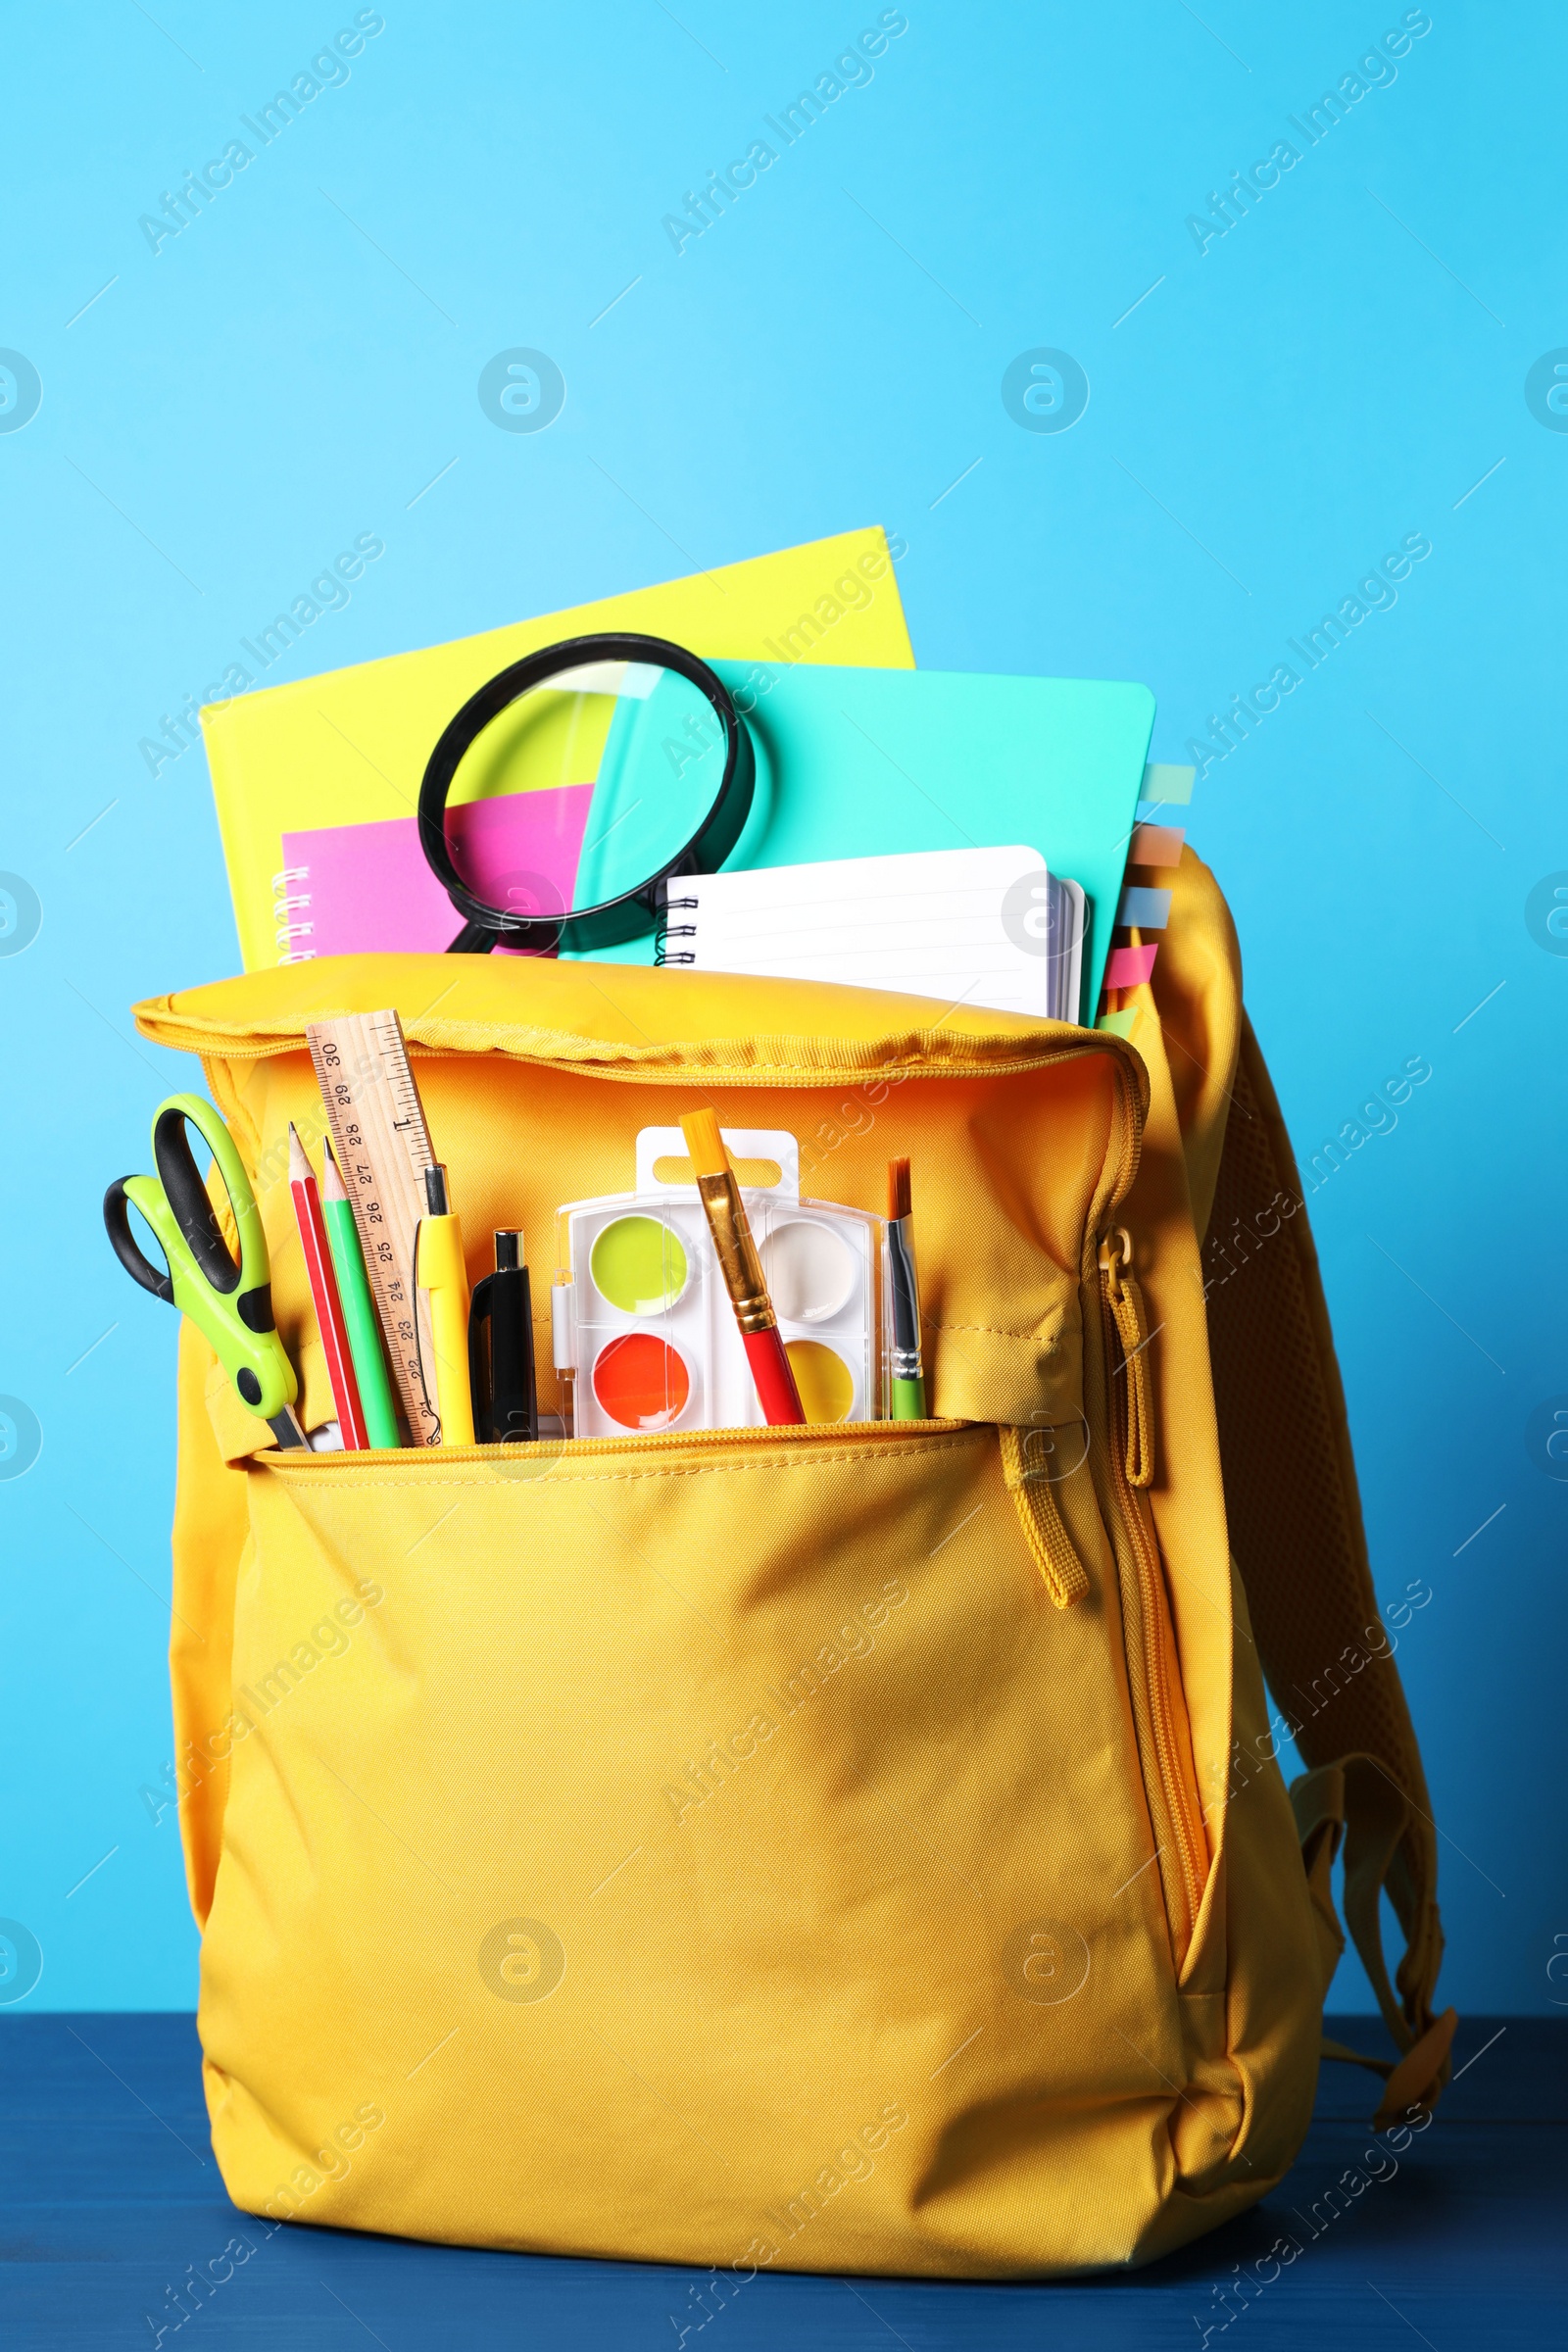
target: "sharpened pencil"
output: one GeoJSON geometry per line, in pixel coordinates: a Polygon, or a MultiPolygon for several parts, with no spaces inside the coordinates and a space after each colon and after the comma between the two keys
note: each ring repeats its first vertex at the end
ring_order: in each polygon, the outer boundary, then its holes
{"type": "Polygon", "coordinates": [[[382,1350],[379,1324],[365,1267],[351,1203],[328,1138],[324,1143],[321,1204],[370,1448],[395,1448],[403,1444],[382,1350]]]}
{"type": "Polygon", "coordinates": [[[289,1181],[295,1215],[344,1450],[364,1450],[369,1443],[316,1178],[295,1127],[289,1124],[289,1181]]]}

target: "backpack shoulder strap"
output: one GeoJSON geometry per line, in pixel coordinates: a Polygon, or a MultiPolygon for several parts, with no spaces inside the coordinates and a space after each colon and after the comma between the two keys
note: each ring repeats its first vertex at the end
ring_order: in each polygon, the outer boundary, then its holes
{"type": "Polygon", "coordinates": [[[1328,1872],[1344,1841],[1346,1918],[1393,2036],[1406,2056],[1395,2076],[1407,2100],[1443,2081],[1454,2013],[1435,2021],[1432,2004],[1444,1945],[1437,1902],[1437,1837],[1416,1737],[1372,1582],[1341,1377],[1297,1164],[1262,1055],[1245,1012],[1204,1250],[1205,1295],[1229,1532],[1269,1689],[1309,1769],[1291,1789],[1315,1899],[1333,1924],[1328,1872]],[[1391,1984],[1382,1950],[1378,1897],[1386,1887],[1406,1944],[1391,1984]]]}

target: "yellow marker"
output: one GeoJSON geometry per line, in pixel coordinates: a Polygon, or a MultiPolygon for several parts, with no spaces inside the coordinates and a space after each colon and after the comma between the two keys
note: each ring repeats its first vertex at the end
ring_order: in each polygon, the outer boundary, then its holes
{"type": "Polygon", "coordinates": [[[433,1363],[426,1364],[421,1353],[420,1370],[429,1403],[440,1420],[440,1444],[472,1446],[475,1442],[468,1364],[469,1296],[460,1219],[450,1212],[444,1167],[438,1165],[425,1170],[424,1182],[429,1213],[418,1221],[415,1239],[415,1286],[427,1299],[433,1363]]]}

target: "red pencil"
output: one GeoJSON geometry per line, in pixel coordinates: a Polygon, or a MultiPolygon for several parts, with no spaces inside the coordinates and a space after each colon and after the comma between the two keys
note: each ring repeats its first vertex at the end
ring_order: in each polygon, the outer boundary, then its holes
{"type": "Polygon", "coordinates": [[[289,1129],[289,1170],[291,1195],[318,1323],[327,1366],[344,1450],[367,1449],[369,1440],[354,1369],[349,1339],[338,1291],[315,1175],[292,1122],[289,1129]]]}

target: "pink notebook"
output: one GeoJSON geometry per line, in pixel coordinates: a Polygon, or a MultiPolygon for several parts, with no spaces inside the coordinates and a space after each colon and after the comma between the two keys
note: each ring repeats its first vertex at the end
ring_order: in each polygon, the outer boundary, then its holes
{"type": "MultiPolygon", "coordinates": [[[[282,834],[283,868],[273,881],[274,925],[279,963],[359,952],[445,952],[461,927],[461,917],[424,860],[415,816],[282,834]]],[[[446,823],[455,864],[480,898],[522,913],[556,913],[570,907],[593,785],[583,784],[495,796],[449,809],[446,823]]]]}

